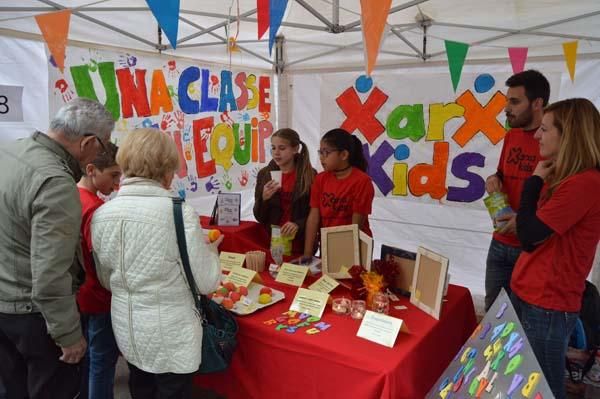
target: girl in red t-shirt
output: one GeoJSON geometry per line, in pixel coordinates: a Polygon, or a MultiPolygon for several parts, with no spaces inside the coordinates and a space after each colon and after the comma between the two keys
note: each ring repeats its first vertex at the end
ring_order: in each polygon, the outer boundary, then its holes
{"type": "Polygon", "coordinates": [[[255,194],[254,214],[257,221],[264,225],[270,233],[272,225],[280,226],[282,236],[295,236],[292,245],[292,252],[291,257],[297,257],[303,254],[304,246],[304,231],[309,209],[310,189],[317,171],[312,167],[307,147],[301,140],[297,132],[288,128],[277,130],[271,137],[271,147],[272,161],[258,173],[255,194]],[[277,175],[270,172],[278,172],[282,175],[280,183],[272,178],[277,175]]]}
{"type": "Polygon", "coordinates": [[[591,269],[600,235],[600,113],[588,99],[568,99],[552,104],[545,109],[541,125],[535,135],[539,142],[541,156],[546,160],[539,162],[531,177],[525,181],[516,220],[518,237],[523,249],[513,272],[511,282],[512,300],[525,332],[555,397],[565,398],[564,363],[568,341],[579,313],[586,278],[591,269]]]}
{"type": "Polygon", "coordinates": [[[322,137],[318,153],[324,172],[318,174],[311,188],[310,205],[310,211],[306,225],[306,234],[304,255],[309,256],[313,254],[319,228],[353,224],[357,224],[362,231],[372,236],[367,216],[371,213],[374,194],[372,180],[366,172],[368,166],[362,150],[362,144],[358,138],[342,129],[332,129],[322,137]]]}

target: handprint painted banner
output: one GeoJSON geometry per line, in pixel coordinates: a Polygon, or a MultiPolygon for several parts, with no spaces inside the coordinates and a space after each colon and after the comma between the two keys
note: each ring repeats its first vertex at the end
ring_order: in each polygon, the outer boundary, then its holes
{"type": "Polygon", "coordinates": [[[271,76],[250,71],[233,71],[213,66],[200,66],[165,57],[115,53],[69,47],[64,76],[50,61],[50,114],[54,114],[63,104],[78,96],[96,99],[105,105],[117,122],[113,141],[117,143],[133,128],[154,127],[170,135],[175,142],[180,154],[180,166],[173,185],[182,197],[208,195],[223,191],[240,191],[254,186],[256,171],[268,161],[270,144],[269,138],[273,131],[271,120],[271,76]]]}

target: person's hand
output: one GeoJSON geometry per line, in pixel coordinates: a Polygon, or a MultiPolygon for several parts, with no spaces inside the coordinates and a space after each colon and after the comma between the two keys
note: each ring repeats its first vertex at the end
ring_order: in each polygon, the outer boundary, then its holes
{"type": "Polygon", "coordinates": [[[62,356],[58,359],[64,362],[70,364],[76,364],[82,359],[86,352],[87,344],[85,339],[82,336],[79,341],[72,345],[67,347],[61,347],[62,351],[62,356]]]}
{"type": "Polygon", "coordinates": [[[264,202],[265,201],[269,200],[280,188],[280,186],[276,181],[272,180],[265,184],[263,188],[262,198],[264,202]]]}
{"type": "Polygon", "coordinates": [[[287,222],[282,226],[280,231],[282,236],[295,236],[299,229],[298,225],[292,222],[287,222]]]}
{"type": "Polygon", "coordinates": [[[538,162],[538,163],[533,173],[533,175],[539,176],[540,177],[544,180],[545,180],[554,172],[555,168],[555,161],[553,160],[545,160],[538,162]]]}
{"type": "Polygon", "coordinates": [[[491,175],[486,179],[485,186],[487,193],[490,194],[494,192],[501,192],[502,190],[502,182],[499,177],[495,174],[491,175]]]}
{"type": "Polygon", "coordinates": [[[222,233],[215,241],[211,242],[207,242],[208,246],[218,252],[218,248],[220,244],[221,244],[224,238],[224,236],[222,233]]]}
{"type": "Polygon", "coordinates": [[[502,234],[507,234],[509,233],[516,234],[516,212],[511,214],[507,214],[500,216],[496,219],[496,223],[500,224],[501,223],[506,223],[498,229],[498,232],[502,234]]]}

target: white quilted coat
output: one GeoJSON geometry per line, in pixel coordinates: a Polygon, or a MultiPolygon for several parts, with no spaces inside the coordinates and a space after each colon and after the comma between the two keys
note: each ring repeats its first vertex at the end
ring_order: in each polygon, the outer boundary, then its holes
{"type": "MultiPolygon", "coordinates": [[[[201,360],[202,329],[183,270],[177,245],[171,198],[173,194],[151,179],[130,178],[124,180],[116,198],[108,202],[96,211],[92,221],[92,241],[96,257],[98,276],[101,284],[112,292],[111,312],[113,329],[118,346],[126,360],[140,369],[152,373],[190,373],[197,370],[201,360]]],[[[184,203],[183,212],[187,245],[191,267],[200,293],[208,293],[216,289],[221,273],[217,251],[205,244],[197,215],[192,208],[184,203]]]]}

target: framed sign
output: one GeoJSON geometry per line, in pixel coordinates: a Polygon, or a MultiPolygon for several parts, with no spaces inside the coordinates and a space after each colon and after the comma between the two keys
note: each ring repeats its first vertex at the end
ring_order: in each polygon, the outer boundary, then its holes
{"type": "Polygon", "coordinates": [[[445,282],[446,282],[449,259],[422,247],[419,247],[417,253],[415,267],[412,284],[412,290],[410,298],[410,302],[431,316],[439,320],[442,305],[445,282]]]}
{"type": "Polygon", "coordinates": [[[351,225],[321,228],[321,246],[322,268],[323,273],[335,278],[350,278],[346,270],[361,262],[358,224],[351,225]]]}
{"type": "Polygon", "coordinates": [[[216,210],[216,224],[219,226],[239,226],[240,222],[241,194],[239,193],[220,193],[217,195],[216,210]]]}
{"type": "Polygon", "coordinates": [[[367,234],[359,230],[359,238],[360,246],[359,250],[360,256],[360,264],[369,272],[371,268],[372,257],[373,251],[373,239],[367,234]]]}

